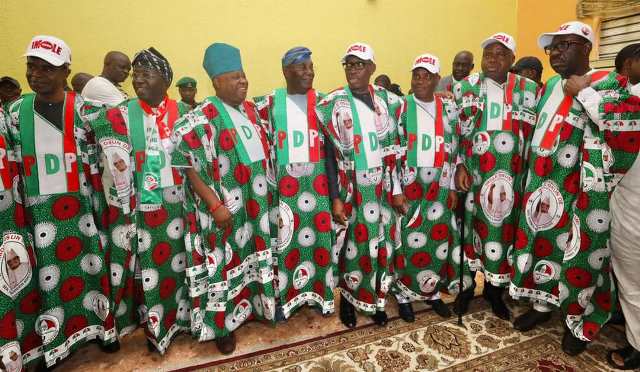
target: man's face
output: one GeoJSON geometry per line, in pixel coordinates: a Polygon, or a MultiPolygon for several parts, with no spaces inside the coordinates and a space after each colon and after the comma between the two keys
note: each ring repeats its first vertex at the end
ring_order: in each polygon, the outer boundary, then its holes
{"type": "Polygon", "coordinates": [[[246,99],[248,88],[248,81],[244,72],[242,71],[235,71],[222,74],[213,78],[213,84],[216,91],[216,95],[224,101],[235,106],[240,105],[246,99]]]}
{"type": "Polygon", "coordinates": [[[501,202],[502,202],[506,201],[507,197],[506,191],[501,191],[499,195],[499,198],[501,202]]]}
{"type": "Polygon", "coordinates": [[[452,66],[452,74],[453,78],[457,81],[461,80],[468,76],[471,72],[474,66],[472,56],[467,53],[463,53],[456,56],[453,61],[452,66]]]}
{"type": "Polygon", "coordinates": [[[12,258],[8,260],[7,259],[7,264],[10,269],[12,270],[16,270],[20,265],[20,260],[19,256],[16,256],[12,258]]]}
{"type": "Polygon", "coordinates": [[[548,213],[550,206],[551,205],[547,202],[542,201],[540,204],[540,213],[548,213]]]}
{"type": "Polygon", "coordinates": [[[481,67],[484,74],[494,80],[503,80],[507,74],[514,61],[514,56],[511,51],[499,42],[494,42],[486,47],[483,51],[481,67]]]}
{"type": "Polygon", "coordinates": [[[182,101],[189,103],[195,102],[195,98],[197,91],[198,90],[194,87],[181,86],[180,88],[179,86],[179,93],[181,97],[182,101]]]}
{"type": "Polygon", "coordinates": [[[540,74],[537,70],[530,68],[524,68],[517,74],[526,78],[530,79],[539,84],[541,80],[541,72],[540,74]]]}
{"type": "Polygon", "coordinates": [[[0,84],[0,103],[4,103],[13,101],[19,97],[21,93],[21,89],[16,86],[9,81],[5,81],[0,84]]]}
{"type": "Polygon", "coordinates": [[[575,73],[578,66],[584,65],[584,61],[588,59],[591,48],[590,44],[582,37],[575,35],[557,35],[552,38],[552,43],[545,49],[549,51],[549,60],[552,67],[557,73],[566,78],[575,73]]]}
{"type": "Polygon", "coordinates": [[[114,83],[118,84],[124,82],[129,75],[131,68],[131,64],[127,56],[121,55],[117,55],[112,58],[107,66],[106,66],[109,71],[108,74],[114,79],[114,83]]]}
{"type": "Polygon", "coordinates": [[[287,82],[287,86],[296,92],[305,92],[312,88],[315,75],[313,62],[309,60],[303,62],[287,66],[283,69],[283,73],[287,82]]]}
{"type": "Polygon", "coordinates": [[[144,67],[136,66],[133,71],[132,80],[133,86],[137,96],[144,101],[148,103],[162,100],[166,94],[167,88],[167,83],[158,71],[144,67]]]}
{"type": "Polygon", "coordinates": [[[632,85],[634,85],[640,82],[640,57],[635,57],[637,58],[631,58],[626,61],[625,64],[629,64],[627,69],[629,81],[632,85]]]}
{"type": "Polygon", "coordinates": [[[345,74],[349,87],[353,90],[361,90],[365,88],[369,85],[370,79],[376,68],[375,64],[370,61],[365,61],[355,56],[348,56],[343,64],[345,70],[345,74]]]}
{"type": "Polygon", "coordinates": [[[415,96],[420,99],[424,99],[424,97],[430,96],[434,91],[439,81],[439,75],[430,72],[424,68],[419,67],[412,71],[411,88],[415,96]]]}
{"type": "Polygon", "coordinates": [[[70,72],[68,66],[64,65],[56,67],[42,59],[35,57],[27,57],[27,63],[26,78],[31,89],[37,94],[46,95],[53,93],[64,88],[66,80],[70,72]]]}
{"type": "Polygon", "coordinates": [[[121,172],[122,172],[126,171],[127,167],[127,166],[124,160],[123,159],[119,159],[115,161],[114,160],[114,165],[117,170],[121,172]]]}
{"type": "Polygon", "coordinates": [[[391,82],[389,77],[385,75],[381,75],[375,78],[374,84],[382,87],[388,90],[391,88],[391,82]]]}

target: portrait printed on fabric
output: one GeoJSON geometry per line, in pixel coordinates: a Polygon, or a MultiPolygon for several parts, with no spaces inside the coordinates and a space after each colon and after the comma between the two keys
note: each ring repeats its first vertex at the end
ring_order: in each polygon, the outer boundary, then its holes
{"type": "Polygon", "coordinates": [[[20,350],[20,344],[16,341],[12,341],[0,347],[0,371],[13,372],[18,372],[22,370],[22,358],[20,350]]]}
{"type": "Polygon", "coordinates": [[[555,182],[551,181],[545,181],[540,187],[533,192],[527,201],[525,208],[525,216],[528,224],[532,231],[544,231],[553,228],[559,221],[563,214],[564,204],[563,198],[555,182]]]}
{"type": "Polygon", "coordinates": [[[20,234],[6,233],[2,237],[2,244],[0,247],[0,291],[13,299],[17,296],[22,289],[28,285],[32,277],[32,269],[30,263],[29,256],[23,238],[20,234]]]}
{"type": "Polygon", "coordinates": [[[510,214],[514,204],[513,181],[513,177],[504,171],[499,171],[486,181],[480,191],[480,203],[483,211],[487,219],[494,225],[500,225],[505,218],[510,214]]]}

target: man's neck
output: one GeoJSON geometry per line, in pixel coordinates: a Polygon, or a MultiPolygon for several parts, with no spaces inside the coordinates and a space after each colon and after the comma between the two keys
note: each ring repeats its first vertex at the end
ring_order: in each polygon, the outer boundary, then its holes
{"type": "Polygon", "coordinates": [[[428,93],[422,96],[415,95],[415,98],[423,102],[431,102],[434,100],[434,96],[433,91],[432,93],[428,93]]]}
{"type": "Polygon", "coordinates": [[[364,95],[369,93],[369,85],[365,85],[367,86],[357,88],[349,87],[352,93],[360,95],[364,95]]]}
{"type": "Polygon", "coordinates": [[[163,101],[164,99],[164,97],[158,99],[158,98],[150,100],[141,100],[146,103],[149,107],[154,108],[158,107],[163,101]]]}
{"type": "Polygon", "coordinates": [[[36,96],[36,100],[40,102],[47,103],[60,103],[64,101],[65,97],[65,92],[62,88],[60,89],[55,91],[55,92],[48,94],[37,94],[36,96]]]}
{"type": "Polygon", "coordinates": [[[182,103],[183,102],[189,105],[194,106],[196,104],[195,100],[190,100],[190,101],[182,99],[182,103]]]}
{"type": "Polygon", "coordinates": [[[232,107],[237,108],[243,103],[241,102],[233,102],[230,100],[224,97],[217,96],[222,102],[232,107]]]}
{"type": "Polygon", "coordinates": [[[302,88],[298,88],[289,86],[287,86],[287,94],[292,95],[302,95],[306,94],[308,90],[302,88]]]}

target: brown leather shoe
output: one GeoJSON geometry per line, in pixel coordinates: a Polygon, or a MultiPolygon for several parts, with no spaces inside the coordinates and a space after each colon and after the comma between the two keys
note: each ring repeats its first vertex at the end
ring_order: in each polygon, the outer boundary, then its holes
{"type": "Polygon", "coordinates": [[[227,355],[233,353],[236,347],[236,340],[234,334],[235,333],[229,333],[229,335],[225,336],[215,339],[215,342],[218,349],[221,353],[227,355]]]}

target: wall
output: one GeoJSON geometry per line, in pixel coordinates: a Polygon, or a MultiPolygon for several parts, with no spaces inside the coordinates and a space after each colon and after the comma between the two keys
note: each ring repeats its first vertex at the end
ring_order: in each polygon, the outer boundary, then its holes
{"type": "MultiPolygon", "coordinates": [[[[450,73],[451,58],[461,49],[470,49],[477,57],[476,65],[479,69],[480,41],[495,32],[502,31],[515,35],[522,27],[516,28],[516,20],[527,23],[527,27],[534,27],[534,19],[516,15],[518,0],[327,0],[321,1],[301,0],[295,1],[273,0],[192,0],[178,1],[158,0],[154,2],[123,0],[100,1],[74,0],[52,0],[42,1],[0,0],[0,35],[11,35],[0,39],[0,74],[17,77],[27,92],[24,76],[24,61],[21,57],[31,37],[37,34],[51,34],[63,39],[72,47],[73,57],[72,72],[100,73],[103,55],[110,50],[120,50],[131,55],[142,48],[154,46],[170,60],[177,78],[187,74],[195,77],[199,82],[200,97],[213,92],[201,66],[204,49],[213,41],[224,41],[238,46],[241,50],[250,85],[250,95],[262,94],[283,83],[279,61],[284,51],[296,45],[305,45],[312,49],[316,72],[316,87],[325,91],[344,84],[344,74],[340,65],[341,54],[352,41],[370,42],[376,53],[378,73],[386,73],[406,91],[409,87],[410,69],[413,58],[422,52],[433,52],[442,59],[443,76],[450,73]]],[[[531,0],[527,8],[534,8],[539,1],[531,0]]],[[[123,85],[131,92],[130,79],[123,85]]],[[[170,93],[176,97],[177,89],[172,87],[170,93]]]]}

